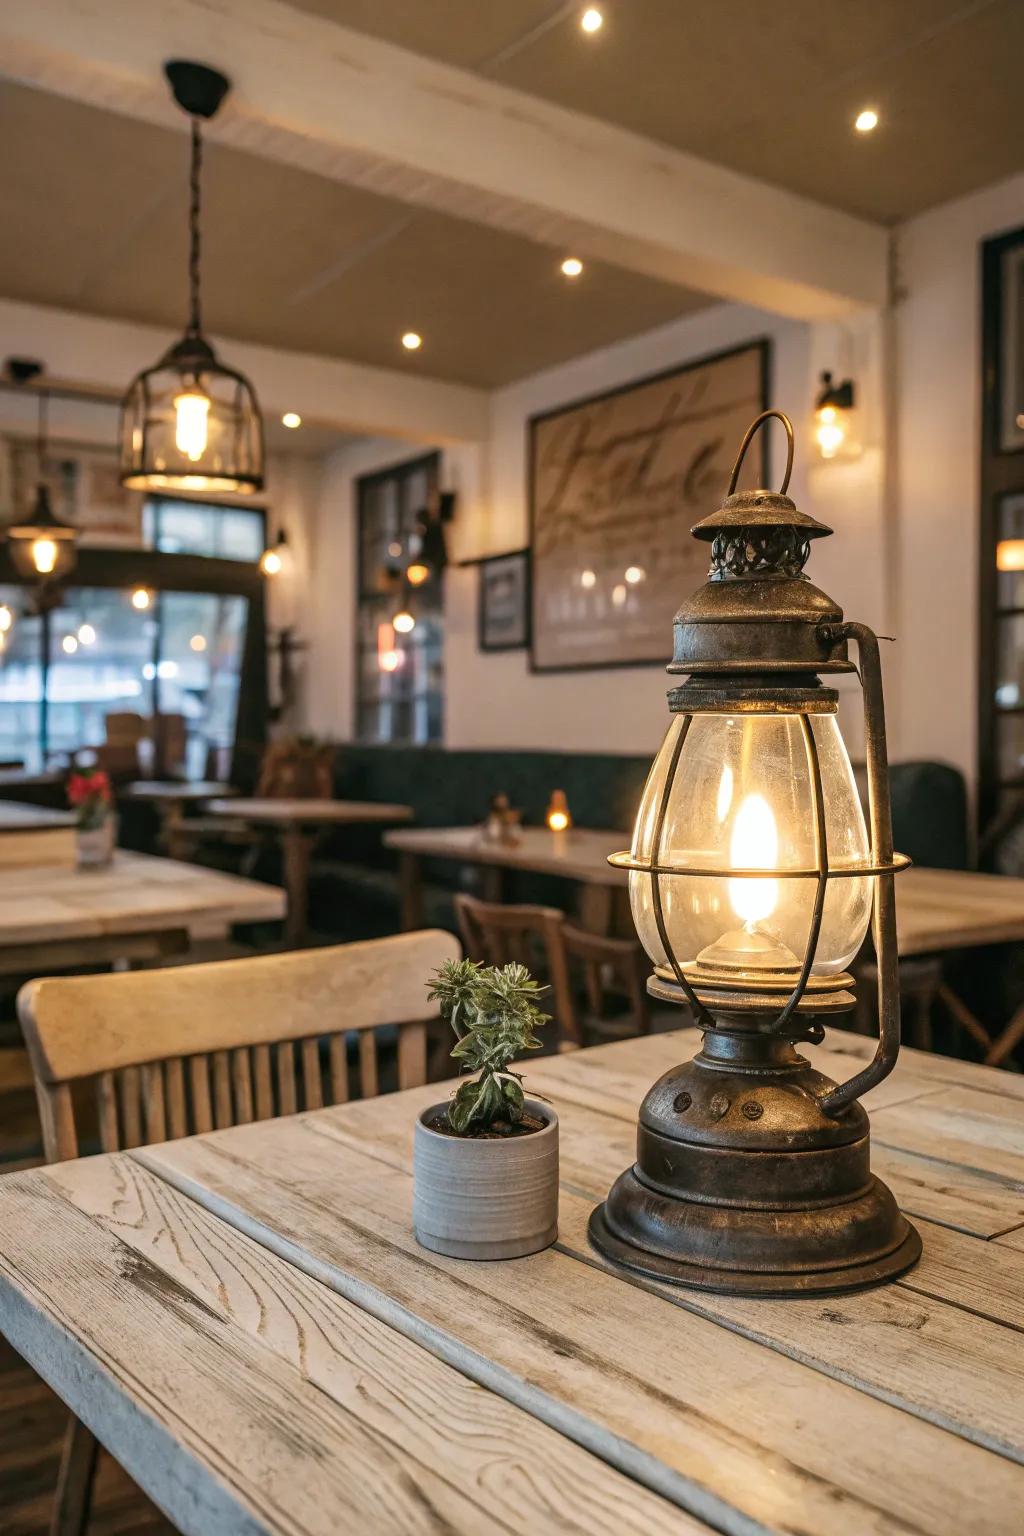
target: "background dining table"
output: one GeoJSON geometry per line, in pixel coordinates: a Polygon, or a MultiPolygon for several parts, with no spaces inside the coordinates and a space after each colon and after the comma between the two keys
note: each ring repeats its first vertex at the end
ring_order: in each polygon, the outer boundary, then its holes
{"type": "MultiPolygon", "coordinates": [[[[528,1083],[558,1110],[562,1142],[559,1238],[550,1250],[508,1263],[465,1263],[419,1249],[411,1232],[411,1139],[416,1114],[449,1091],[440,1084],[138,1150],[59,1164],[0,1179],[0,1330],[187,1536],[466,1533],[494,1532],[779,1536],[1005,1536],[1019,1528],[1024,1484],[1024,1078],[910,1050],[870,1096],[874,1165],[923,1234],[923,1259],[895,1284],[853,1295],[767,1301],[677,1289],[615,1271],[587,1245],[589,1210],[633,1156],[637,1105],[653,1079],[697,1048],[696,1032],[681,1031],[534,1061],[528,1083]]],[[[873,1042],[832,1030],[809,1058],[838,1079],[859,1069],[873,1042]]]]}
{"type": "Polygon", "coordinates": [[[183,939],[216,936],[233,924],[280,920],[285,914],[285,894],[277,887],[174,860],[119,850],[108,867],[76,869],[72,852],[61,861],[5,866],[0,834],[0,974],[44,975],[62,967],[160,958],[168,935],[181,935],[183,939]]]}
{"type": "Polygon", "coordinates": [[[409,821],[414,813],[409,805],[329,799],[239,797],[231,799],[214,798],[205,807],[209,815],[266,828],[276,834],[280,842],[287,899],[286,938],[290,944],[300,945],[308,934],[308,893],[310,858],[316,840],[325,829],[331,826],[409,821]]]}

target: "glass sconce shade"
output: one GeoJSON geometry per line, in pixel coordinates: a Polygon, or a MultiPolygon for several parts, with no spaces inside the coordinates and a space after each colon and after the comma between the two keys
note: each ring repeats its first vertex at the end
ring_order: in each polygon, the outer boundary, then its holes
{"type": "Polygon", "coordinates": [[[222,365],[202,338],[185,338],[154,367],[139,374],[129,387],[122,404],[120,451],[122,484],[134,489],[253,493],[263,489],[264,461],[262,422],[255,392],[244,376],[222,365]]]}
{"type": "MultiPolygon", "coordinates": [[[[693,873],[664,873],[658,881],[668,941],[679,963],[799,971],[807,947],[816,892],[815,792],[801,718],[798,714],[736,714],[696,714],[691,718],[669,793],[659,848],[654,847],[658,817],[677,740],[687,717],[675,717],[651,770],[641,802],[631,849],[632,859],[693,873]],[[701,874],[700,870],[766,870],[766,877],[701,874]],[[784,877],[785,870],[809,871],[810,878],[784,877]]],[[[847,750],[833,714],[807,716],[817,750],[824,805],[828,869],[832,872],[871,867],[869,840],[847,750]]],[[[829,878],[811,976],[832,976],[846,969],[863,942],[871,912],[872,880],[870,875],[829,878]]],[[[668,975],[669,959],[659,936],[651,874],[633,869],[630,874],[630,899],[637,932],[655,967],[668,975]]]]}

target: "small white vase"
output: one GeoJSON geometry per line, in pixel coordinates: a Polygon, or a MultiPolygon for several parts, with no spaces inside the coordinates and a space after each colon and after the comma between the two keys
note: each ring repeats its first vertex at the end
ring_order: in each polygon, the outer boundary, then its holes
{"type": "Polygon", "coordinates": [[[116,843],[117,827],[117,817],[111,814],[97,827],[76,829],[76,861],[78,869],[97,869],[107,867],[112,861],[116,843]]]}
{"type": "Polygon", "coordinates": [[[559,1161],[557,1116],[549,1106],[527,1099],[526,1110],[546,1122],[543,1130],[505,1138],[456,1137],[431,1129],[429,1121],[447,1112],[447,1103],[435,1104],[423,1112],[415,1125],[413,1222],[416,1239],[426,1249],[462,1259],[493,1260],[521,1257],[549,1246],[557,1238],[559,1161]]]}

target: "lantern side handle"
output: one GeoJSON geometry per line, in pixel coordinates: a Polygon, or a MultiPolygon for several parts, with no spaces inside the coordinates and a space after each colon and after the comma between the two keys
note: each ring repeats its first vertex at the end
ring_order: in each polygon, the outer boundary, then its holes
{"type": "Polygon", "coordinates": [[[773,418],[778,419],[783,425],[787,438],[787,464],[779,494],[785,495],[788,489],[794,461],[794,434],[791,421],[785,413],[778,409],[770,409],[761,413],[749,426],[743,438],[732,471],[726,497],[734,494],[745,455],[750,444],[757,431],[769,420],[773,418]]]}
{"type": "MultiPolygon", "coordinates": [[[[872,912],[872,927],[878,979],[879,1042],[874,1057],[865,1069],[821,1098],[820,1103],[823,1111],[834,1116],[890,1075],[898,1057],[901,1031],[897,941],[895,913],[894,869],[877,875],[872,912]]],[[[864,702],[867,774],[873,863],[893,865],[893,856],[890,795],[882,682],[878,638],[862,623],[847,622],[827,626],[829,643],[852,639],[857,647],[864,702]]]]}

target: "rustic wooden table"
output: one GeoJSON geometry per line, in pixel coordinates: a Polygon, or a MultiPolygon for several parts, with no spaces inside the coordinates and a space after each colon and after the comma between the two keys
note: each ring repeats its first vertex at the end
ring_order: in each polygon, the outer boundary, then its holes
{"type": "MultiPolygon", "coordinates": [[[[789,1536],[1006,1536],[1020,1527],[1024,1470],[1024,1078],[911,1051],[871,1096],[875,1166],[923,1232],[923,1260],[896,1284],[850,1297],[765,1302],[673,1290],[613,1273],[586,1243],[588,1211],[633,1154],[637,1104],[652,1080],[696,1046],[690,1030],[537,1061],[529,1082],[556,1105],[563,1133],[560,1235],[553,1249],[516,1262],[472,1264],[421,1251],[411,1235],[411,1138],[416,1113],[448,1090],[437,1086],[0,1179],[0,1329],[188,1536],[265,1533],[542,1533],[785,1533],[789,1536]]],[[[834,1031],[810,1057],[840,1079],[862,1064],[873,1043],[834,1031]]]]}
{"type": "Polygon", "coordinates": [[[615,892],[626,887],[625,873],[608,865],[608,855],[629,845],[629,835],[612,831],[576,828],[556,833],[545,827],[523,827],[515,844],[507,845],[484,839],[479,827],[397,829],[384,835],[384,844],[400,853],[401,926],[406,930],[423,927],[422,861],[426,856],[479,865],[483,869],[485,899],[503,901],[505,871],[517,869],[558,876],[579,883],[580,923],[594,931],[607,932],[615,892]]]}
{"type": "Polygon", "coordinates": [[[109,868],[77,870],[72,861],[4,868],[0,891],[0,974],[41,974],[58,967],[146,957],[162,933],[182,932],[201,937],[234,923],[281,919],[285,913],[284,895],[278,888],[169,859],[118,851],[109,868]]]}
{"type": "Polygon", "coordinates": [[[409,821],[413,814],[411,806],[385,803],[321,799],[239,798],[229,800],[213,799],[206,809],[215,816],[228,817],[273,829],[280,838],[287,895],[286,938],[296,946],[306,938],[308,922],[308,889],[310,856],[317,838],[327,826],[335,825],[409,821]]]}
{"type": "Polygon", "coordinates": [[[230,784],[217,781],[140,780],[129,784],[124,792],[128,798],[153,805],[161,822],[158,840],[161,846],[173,856],[175,852],[175,832],[184,822],[186,806],[208,801],[213,797],[227,798],[235,793],[230,784]]]}

